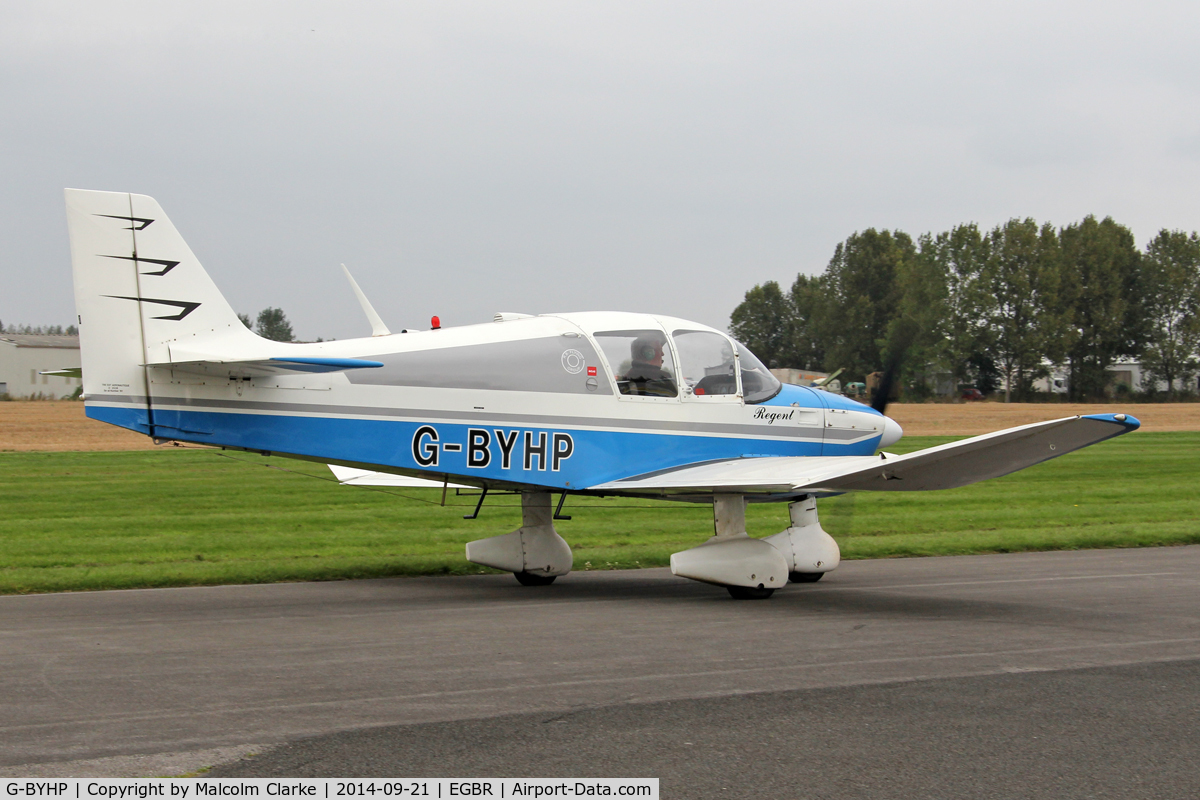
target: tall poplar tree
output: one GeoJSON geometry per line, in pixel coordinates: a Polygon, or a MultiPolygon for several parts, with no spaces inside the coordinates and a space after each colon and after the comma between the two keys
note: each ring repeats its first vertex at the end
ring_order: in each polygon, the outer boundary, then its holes
{"type": "Polygon", "coordinates": [[[281,308],[268,308],[259,312],[257,319],[256,333],[264,338],[284,342],[294,341],[294,335],[292,327],[281,308]]]}
{"type": "Polygon", "coordinates": [[[1108,367],[1122,356],[1131,356],[1139,352],[1145,339],[1145,312],[1142,297],[1141,257],[1131,232],[1108,217],[1099,221],[1090,215],[1080,222],[1061,229],[1060,236],[1063,255],[1064,295],[1071,312],[1073,333],[1067,349],[1070,375],[1069,388],[1071,400],[1079,401],[1103,396],[1110,377],[1108,367]]]}
{"type": "Polygon", "coordinates": [[[936,235],[926,234],[920,238],[920,257],[936,265],[936,270],[945,284],[943,301],[937,309],[941,318],[937,328],[942,338],[938,354],[942,363],[952,374],[956,383],[988,384],[979,373],[984,346],[983,308],[986,303],[980,278],[986,257],[983,235],[975,223],[968,223],[936,235]]]}
{"type": "Polygon", "coordinates": [[[744,300],[732,311],[730,331],[733,336],[745,345],[770,368],[792,366],[781,362],[789,343],[792,320],[792,310],[779,285],[773,280],[746,291],[744,300]]]}
{"type": "Polygon", "coordinates": [[[1143,281],[1147,327],[1147,343],[1141,355],[1143,366],[1149,374],[1151,387],[1158,380],[1165,381],[1169,395],[1175,397],[1178,383],[1189,383],[1198,370],[1197,354],[1200,349],[1200,237],[1194,232],[1170,231],[1163,229],[1147,246],[1143,266],[1143,281]]]}
{"type": "Polygon", "coordinates": [[[892,322],[899,315],[902,287],[899,274],[917,254],[911,236],[900,231],[868,229],[852,235],[838,245],[825,274],[829,319],[825,332],[825,367],[831,370],[844,368],[849,380],[863,380],[867,374],[883,368],[892,322]]]}
{"type": "Polygon", "coordinates": [[[1061,301],[1062,284],[1061,251],[1055,229],[1049,223],[1040,227],[1034,219],[1013,219],[991,231],[984,241],[985,257],[972,292],[980,317],[980,344],[992,357],[1005,379],[1005,402],[1026,399],[1034,381],[1047,373],[1043,358],[1053,361],[1061,358],[1069,333],[1069,318],[1061,301]]]}
{"type": "Polygon", "coordinates": [[[809,370],[822,370],[825,365],[827,330],[830,323],[829,300],[824,276],[811,276],[799,274],[788,295],[792,315],[789,344],[785,351],[786,366],[809,370]]]}

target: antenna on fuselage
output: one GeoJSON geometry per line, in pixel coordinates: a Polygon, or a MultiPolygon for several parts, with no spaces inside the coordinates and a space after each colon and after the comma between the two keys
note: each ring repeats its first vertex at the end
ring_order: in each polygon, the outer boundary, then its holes
{"type": "Polygon", "coordinates": [[[347,268],[343,263],[341,266],[358,300],[372,327],[372,336],[386,336],[392,334],[375,310],[347,268]]]}

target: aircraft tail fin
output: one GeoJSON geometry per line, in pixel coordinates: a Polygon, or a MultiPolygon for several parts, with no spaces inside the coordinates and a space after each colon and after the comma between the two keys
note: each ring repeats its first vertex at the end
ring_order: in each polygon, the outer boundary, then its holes
{"type": "Polygon", "coordinates": [[[66,189],[65,196],[80,337],[85,399],[99,403],[108,402],[142,410],[137,423],[125,426],[150,432],[150,384],[145,364],[171,361],[170,348],[189,348],[200,337],[210,346],[219,341],[233,349],[254,348],[261,340],[244,326],[154,198],[135,194],[66,189]]]}

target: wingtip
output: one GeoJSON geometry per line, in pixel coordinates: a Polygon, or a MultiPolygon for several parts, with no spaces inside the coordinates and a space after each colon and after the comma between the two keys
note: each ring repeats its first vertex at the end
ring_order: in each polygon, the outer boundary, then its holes
{"type": "Polygon", "coordinates": [[[1123,413],[1108,413],[1102,414],[1084,415],[1084,418],[1093,419],[1114,423],[1122,425],[1126,428],[1126,432],[1137,430],[1141,425],[1140,421],[1135,417],[1131,415],[1123,413]]]}

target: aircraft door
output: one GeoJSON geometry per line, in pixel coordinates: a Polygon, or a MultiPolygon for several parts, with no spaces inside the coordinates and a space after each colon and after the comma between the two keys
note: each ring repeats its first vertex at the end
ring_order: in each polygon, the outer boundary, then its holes
{"type": "Polygon", "coordinates": [[[677,373],[673,355],[665,334],[662,330],[639,329],[635,330],[615,330],[594,332],[593,337],[604,355],[621,399],[630,398],[668,400],[675,400],[678,396],[677,373]]]}

